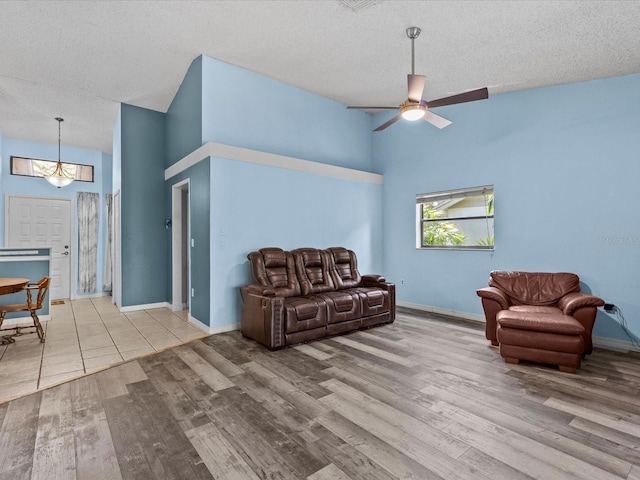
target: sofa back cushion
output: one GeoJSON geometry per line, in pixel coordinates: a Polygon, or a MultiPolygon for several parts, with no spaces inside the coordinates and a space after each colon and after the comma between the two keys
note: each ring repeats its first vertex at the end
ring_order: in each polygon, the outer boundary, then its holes
{"type": "Polygon", "coordinates": [[[357,268],[357,259],[355,253],[342,247],[331,247],[326,250],[327,254],[331,257],[331,273],[333,282],[338,290],[350,288],[354,288],[360,286],[361,280],[361,276],[357,268]]]}
{"type": "Polygon", "coordinates": [[[288,297],[300,295],[300,286],[295,271],[295,266],[292,254],[279,248],[263,248],[256,252],[251,252],[248,256],[252,267],[253,275],[257,283],[263,286],[272,287],[278,296],[288,297]]]}
{"type": "Polygon", "coordinates": [[[545,305],[552,306],[556,304],[559,299],[571,292],[580,292],[579,277],[572,273],[556,273],[524,272],[516,271],[512,272],[494,271],[490,275],[489,286],[498,288],[508,296],[512,305],[545,305]]]}
{"type": "Polygon", "coordinates": [[[303,295],[316,294],[335,290],[334,284],[331,277],[330,270],[330,259],[327,253],[322,250],[311,248],[301,248],[292,251],[294,259],[296,271],[301,289],[303,295]]]}

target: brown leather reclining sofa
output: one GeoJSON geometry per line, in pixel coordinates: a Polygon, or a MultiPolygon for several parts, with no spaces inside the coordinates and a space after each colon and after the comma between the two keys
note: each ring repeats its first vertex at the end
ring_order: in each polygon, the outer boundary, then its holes
{"type": "Polygon", "coordinates": [[[357,268],[357,259],[354,252],[341,247],[333,247],[325,250],[310,248],[300,248],[290,252],[277,248],[264,248],[248,255],[251,265],[255,283],[241,288],[243,304],[241,316],[241,333],[272,349],[283,347],[394,321],[395,317],[395,285],[387,282],[381,275],[360,275],[357,268]]]}

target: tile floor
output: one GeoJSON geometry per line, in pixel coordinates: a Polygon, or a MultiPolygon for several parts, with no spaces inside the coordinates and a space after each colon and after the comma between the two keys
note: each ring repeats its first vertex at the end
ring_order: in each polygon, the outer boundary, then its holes
{"type": "Polygon", "coordinates": [[[51,320],[42,323],[46,335],[44,344],[40,343],[36,333],[15,337],[16,343],[0,346],[0,402],[22,395],[143,355],[206,336],[202,331],[187,322],[187,311],[177,312],[164,308],[124,313],[120,313],[108,297],[64,301],[65,305],[52,305],[51,310],[51,320]]]}

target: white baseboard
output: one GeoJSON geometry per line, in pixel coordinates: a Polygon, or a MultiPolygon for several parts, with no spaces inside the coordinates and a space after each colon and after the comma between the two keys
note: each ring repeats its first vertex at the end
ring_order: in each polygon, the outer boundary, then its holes
{"type": "Polygon", "coordinates": [[[81,299],[92,298],[98,298],[108,296],[110,296],[110,292],[100,292],[98,293],[90,293],[86,294],[80,293],[71,294],[70,299],[71,300],[81,299]]]}
{"type": "MultiPolygon", "coordinates": [[[[486,323],[484,315],[480,315],[457,311],[453,310],[401,301],[396,302],[397,307],[398,306],[431,313],[441,314],[479,322],[486,323]]],[[[592,336],[593,346],[600,348],[624,353],[635,350],[631,342],[601,337],[592,336]]]]}
{"type": "Polygon", "coordinates": [[[167,302],[157,302],[159,303],[146,304],[126,306],[120,307],[119,311],[123,313],[143,310],[162,308],[170,308],[170,304],[167,302]]]}
{"type": "Polygon", "coordinates": [[[456,317],[477,322],[485,323],[485,319],[484,315],[480,315],[448,309],[432,306],[424,305],[401,301],[397,301],[396,304],[398,306],[426,312],[456,317]]]}
{"type": "Polygon", "coordinates": [[[187,304],[185,303],[181,303],[177,304],[171,304],[169,308],[173,311],[182,311],[187,309],[187,304]]]}
{"type": "Polygon", "coordinates": [[[240,329],[240,323],[234,323],[218,326],[211,327],[205,324],[199,320],[189,314],[188,318],[189,322],[204,332],[208,334],[216,334],[221,333],[238,330],[240,329]]]}

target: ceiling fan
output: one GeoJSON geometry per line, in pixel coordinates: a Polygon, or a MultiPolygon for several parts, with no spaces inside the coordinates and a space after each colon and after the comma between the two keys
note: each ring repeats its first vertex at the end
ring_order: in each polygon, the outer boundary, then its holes
{"type": "Polygon", "coordinates": [[[380,131],[385,129],[402,118],[411,121],[422,119],[441,129],[451,124],[452,122],[432,112],[432,108],[480,100],[488,98],[488,91],[486,87],[427,102],[422,97],[426,79],[425,75],[415,75],[415,65],[414,42],[421,32],[419,27],[411,27],[406,30],[407,37],[411,39],[411,74],[407,74],[408,82],[408,98],[398,106],[391,107],[381,106],[347,106],[348,109],[379,110],[399,110],[398,114],[390,120],[373,130],[380,131]]]}

